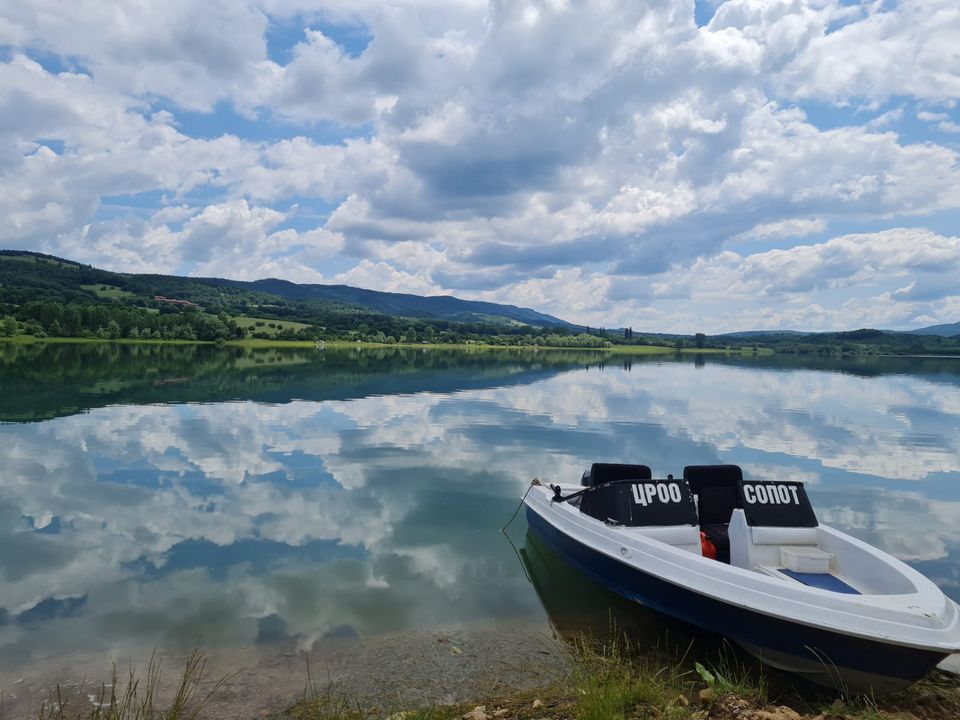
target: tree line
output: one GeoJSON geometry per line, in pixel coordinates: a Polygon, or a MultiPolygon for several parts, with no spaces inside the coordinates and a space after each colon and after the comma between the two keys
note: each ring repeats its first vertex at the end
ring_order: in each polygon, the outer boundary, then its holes
{"type": "Polygon", "coordinates": [[[157,303],[155,307],[141,307],[120,302],[94,303],[64,303],[47,300],[0,306],[0,335],[10,336],[24,334],[39,337],[93,338],[106,340],[125,339],[225,341],[252,338],[295,340],[356,340],[386,344],[403,343],[437,343],[446,344],[479,343],[509,347],[537,347],[601,348],[611,345],[609,340],[596,334],[572,332],[565,327],[544,329],[527,326],[505,326],[492,323],[465,323],[441,320],[426,320],[358,313],[277,313],[269,313],[283,317],[267,317],[246,328],[225,312],[210,313],[194,307],[180,307],[157,303]],[[283,325],[283,320],[294,320],[307,326],[296,328],[283,325]]]}

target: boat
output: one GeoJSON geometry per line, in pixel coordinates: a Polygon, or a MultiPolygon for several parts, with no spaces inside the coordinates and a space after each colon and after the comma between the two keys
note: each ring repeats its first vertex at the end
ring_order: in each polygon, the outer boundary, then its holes
{"type": "Polygon", "coordinates": [[[629,600],[731,640],[764,663],[840,690],[881,694],[898,690],[920,679],[949,655],[960,650],[960,611],[934,583],[893,556],[818,521],[802,482],[787,480],[746,480],[737,465],[686,466],[681,478],[654,479],[648,466],[595,462],[577,484],[545,484],[535,481],[524,496],[528,526],[559,556],[589,578],[629,600]]]}

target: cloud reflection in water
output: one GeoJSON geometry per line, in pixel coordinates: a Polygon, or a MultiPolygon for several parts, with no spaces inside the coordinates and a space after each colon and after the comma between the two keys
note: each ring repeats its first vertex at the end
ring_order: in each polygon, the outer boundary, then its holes
{"type": "Polygon", "coordinates": [[[542,608],[509,547],[495,531],[511,514],[526,483],[534,476],[572,481],[592,460],[645,461],[659,474],[679,473],[685,463],[739,462],[754,476],[797,476],[809,483],[821,518],[920,566],[959,599],[960,492],[952,487],[960,476],[960,392],[957,385],[910,375],[863,376],[808,370],[784,371],[741,364],[663,362],[539,373],[520,383],[327,400],[108,406],[39,423],[0,425],[0,656],[8,663],[75,649],[182,644],[243,645],[286,637],[305,645],[328,633],[368,634],[496,619],[543,623],[542,608]]]}

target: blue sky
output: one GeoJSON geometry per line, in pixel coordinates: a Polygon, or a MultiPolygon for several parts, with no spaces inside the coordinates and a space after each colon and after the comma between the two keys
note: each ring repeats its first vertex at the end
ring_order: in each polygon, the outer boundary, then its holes
{"type": "Polygon", "coordinates": [[[0,246],[49,252],[116,270],[345,283],[378,289],[466,297],[525,305],[585,324],[687,332],[766,328],[837,329],[865,326],[903,328],[960,320],[960,131],[960,10],[952,0],[657,0],[634,2],[431,0],[269,0],[147,3],[40,0],[0,10],[0,246]]]}

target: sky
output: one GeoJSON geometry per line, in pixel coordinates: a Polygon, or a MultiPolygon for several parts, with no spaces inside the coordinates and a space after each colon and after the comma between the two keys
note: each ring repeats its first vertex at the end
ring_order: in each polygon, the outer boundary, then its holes
{"type": "Polygon", "coordinates": [[[0,247],[45,252],[117,271],[346,284],[381,290],[465,297],[528,306],[581,324],[665,332],[718,332],[753,329],[829,330],[868,327],[904,329],[960,320],[960,5],[954,0],[537,0],[209,0],[200,4],[186,0],[0,0],[0,247]]]}

